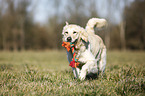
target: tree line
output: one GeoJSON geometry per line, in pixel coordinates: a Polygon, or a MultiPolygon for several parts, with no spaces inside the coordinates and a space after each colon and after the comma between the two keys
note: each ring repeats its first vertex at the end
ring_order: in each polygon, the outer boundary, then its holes
{"type": "MultiPolygon", "coordinates": [[[[62,39],[61,33],[62,29],[65,24],[65,20],[71,23],[77,24],[83,27],[84,27],[87,22],[89,18],[96,17],[100,18],[99,17],[96,10],[95,0],[90,0],[88,5],[87,5],[82,1],[84,0],[70,0],[68,1],[72,4],[66,6],[66,10],[62,14],[59,9],[61,5],[58,0],[54,0],[54,5],[56,12],[53,16],[48,19],[47,23],[43,26],[39,24],[35,23],[34,24],[32,13],[27,11],[28,6],[31,4],[31,0],[1,0],[0,5],[0,50],[33,50],[54,49],[61,49],[61,41],[62,43],[61,37],[62,39]],[[66,12],[68,12],[68,16],[65,16],[66,12]],[[83,10],[88,10],[86,11],[83,10]]],[[[145,1],[143,0],[135,0],[130,6],[126,6],[124,10],[123,19],[121,23],[119,24],[111,24],[111,22],[108,22],[108,28],[104,30],[100,30],[94,29],[98,32],[96,34],[100,35],[103,39],[108,49],[120,49],[124,50],[128,49],[135,50],[144,50],[145,48],[145,1]]]]}

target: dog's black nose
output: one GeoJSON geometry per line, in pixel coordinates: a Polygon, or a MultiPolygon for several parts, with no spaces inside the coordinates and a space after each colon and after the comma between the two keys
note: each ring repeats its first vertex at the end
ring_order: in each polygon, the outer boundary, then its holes
{"type": "Polygon", "coordinates": [[[71,42],[72,38],[70,37],[68,37],[67,40],[67,42],[71,42]]]}

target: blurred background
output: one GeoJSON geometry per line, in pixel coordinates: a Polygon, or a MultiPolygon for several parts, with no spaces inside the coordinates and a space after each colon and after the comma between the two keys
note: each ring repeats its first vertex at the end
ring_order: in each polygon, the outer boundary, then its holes
{"type": "Polygon", "coordinates": [[[102,37],[106,45],[109,50],[145,50],[145,0],[0,0],[0,50],[8,50],[12,51],[25,50],[37,50],[58,49],[62,49],[61,45],[62,39],[61,41],[62,36],[61,34],[63,26],[65,25],[65,21],[71,23],[78,24],[84,28],[89,18],[96,17],[101,18],[105,18],[108,22],[108,28],[104,30],[97,30],[97,34],[102,37]]]}

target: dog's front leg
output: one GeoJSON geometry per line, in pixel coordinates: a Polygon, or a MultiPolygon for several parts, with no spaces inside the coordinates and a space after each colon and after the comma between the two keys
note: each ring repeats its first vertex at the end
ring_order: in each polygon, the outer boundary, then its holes
{"type": "Polygon", "coordinates": [[[86,78],[87,70],[88,69],[84,69],[80,71],[79,79],[82,80],[84,80],[86,78]]]}
{"type": "Polygon", "coordinates": [[[95,62],[92,60],[88,61],[87,61],[85,65],[83,65],[81,70],[80,73],[79,78],[80,80],[84,80],[85,79],[88,72],[93,68],[94,68],[95,64],[94,66],[95,62]]]}
{"type": "Polygon", "coordinates": [[[75,78],[78,78],[79,77],[80,69],[78,68],[73,68],[72,66],[72,70],[75,78]]]}

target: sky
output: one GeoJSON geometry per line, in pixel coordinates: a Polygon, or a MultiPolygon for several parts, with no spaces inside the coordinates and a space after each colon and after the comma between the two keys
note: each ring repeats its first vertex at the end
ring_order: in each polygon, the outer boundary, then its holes
{"type": "MultiPolygon", "coordinates": [[[[96,10],[99,16],[100,17],[104,18],[108,18],[112,23],[116,24],[120,23],[120,22],[122,19],[122,14],[125,6],[129,6],[131,2],[135,1],[133,0],[112,0],[112,3],[110,4],[106,1],[108,0],[96,0],[96,10]],[[108,9],[109,7],[110,9],[110,10],[108,9]]],[[[53,7],[55,6],[53,1],[51,0],[32,0],[32,2],[30,6],[28,8],[29,11],[32,11],[32,9],[34,13],[33,17],[34,15],[34,21],[38,23],[45,24],[49,18],[50,17],[54,15],[56,11],[57,10],[53,7]]],[[[65,7],[67,4],[67,0],[60,0],[61,6],[59,8],[60,11],[65,11],[65,7]]]]}

